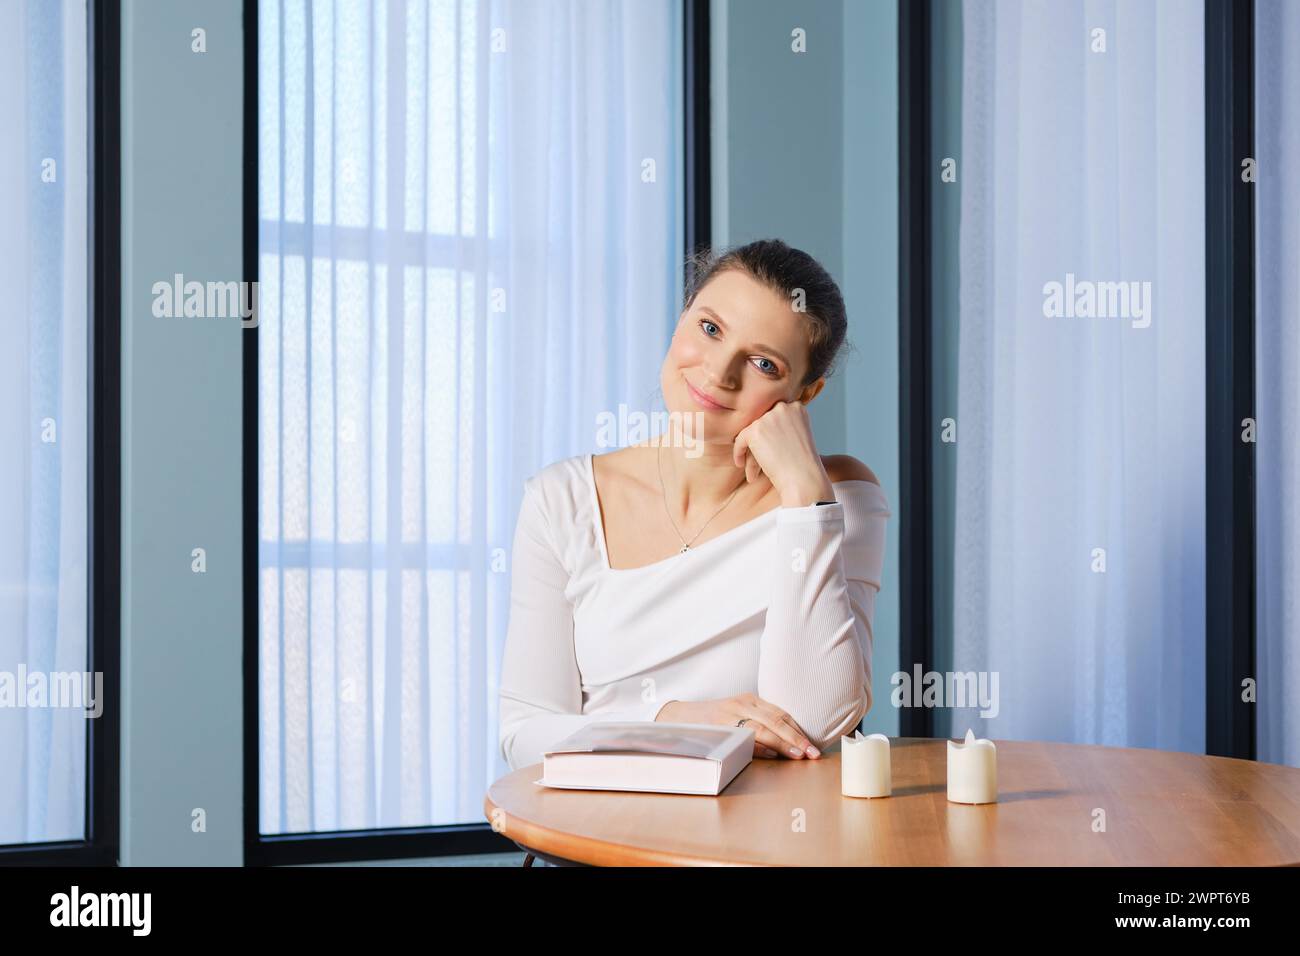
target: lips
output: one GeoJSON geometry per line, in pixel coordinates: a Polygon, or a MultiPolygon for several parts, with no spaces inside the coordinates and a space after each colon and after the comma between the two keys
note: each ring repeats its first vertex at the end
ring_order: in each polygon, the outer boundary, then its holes
{"type": "Polygon", "coordinates": [[[687,388],[691,395],[699,405],[707,409],[714,410],[731,410],[726,406],[712,398],[708,395],[692,386],[690,382],[686,381],[687,388]]]}

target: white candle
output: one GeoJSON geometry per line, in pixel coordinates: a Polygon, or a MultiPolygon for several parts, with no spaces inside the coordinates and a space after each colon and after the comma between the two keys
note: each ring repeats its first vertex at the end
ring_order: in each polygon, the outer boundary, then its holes
{"type": "Polygon", "coordinates": [[[859,729],[853,738],[841,736],[842,795],[856,797],[882,797],[891,795],[891,779],[890,746],[887,736],[877,733],[865,737],[859,729]]]}
{"type": "Polygon", "coordinates": [[[964,742],[956,743],[951,740],[947,741],[947,797],[949,801],[973,804],[997,802],[997,780],[996,747],[990,739],[976,739],[972,730],[968,729],[964,742]]]}

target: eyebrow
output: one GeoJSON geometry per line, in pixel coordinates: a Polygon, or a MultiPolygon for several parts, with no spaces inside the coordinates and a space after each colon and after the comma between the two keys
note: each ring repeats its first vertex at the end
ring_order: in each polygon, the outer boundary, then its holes
{"type": "MultiPolygon", "coordinates": [[[[791,364],[784,354],[778,350],[770,346],[756,343],[753,347],[758,350],[768,352],[773,354],[777,357],[789,368],[791,364]]],[[[707,313],[713,317],[724,329],[727,328],[726,324],[718,313],[708,306],[700,306],[700,311],[707,313]]]]}

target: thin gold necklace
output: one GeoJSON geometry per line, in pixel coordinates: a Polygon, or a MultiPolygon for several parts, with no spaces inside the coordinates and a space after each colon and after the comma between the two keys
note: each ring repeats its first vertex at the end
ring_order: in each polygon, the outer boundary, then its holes
{"type": "Polygon", "coordinates": [[[657,466],[666,514],[675,532],[682,544],[679,553],[686,553],[690,548],[690,544],[694,542],[707,527],[709,523],[729,505],[745,482],[742,480],[723,505],[714,513],[689,542],[684,539],[673,520],[668,505],[662,471],[662,443],[657,448],[657,466]]]}

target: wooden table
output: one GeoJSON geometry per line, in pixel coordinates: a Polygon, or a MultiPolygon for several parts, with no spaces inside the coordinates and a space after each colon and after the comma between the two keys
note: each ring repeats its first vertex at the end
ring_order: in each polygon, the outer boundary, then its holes
{"type": "Polygon", "coordinates": [[[567,790],[540,787],[541,764],[520,769],[494,782],[484,801],[486,818],[517,844],[546,858],[593,865],[808,865],[831,866],[932,865],[1199,866],[1300,865],[1300,769],[1252,761],[1146,749],[998,740],[999,803],[984,805],[957,805],[946,800],[946,740],[891,737],[893,792],[889,798],[865,799],[841,796],[839,752],[828,753],[818,760],[755,759],[718,797],[567,790]]]}

